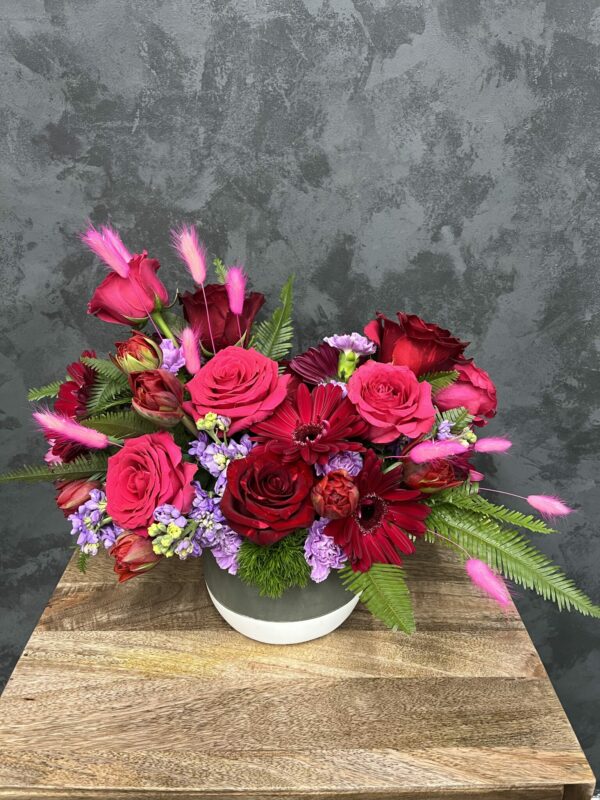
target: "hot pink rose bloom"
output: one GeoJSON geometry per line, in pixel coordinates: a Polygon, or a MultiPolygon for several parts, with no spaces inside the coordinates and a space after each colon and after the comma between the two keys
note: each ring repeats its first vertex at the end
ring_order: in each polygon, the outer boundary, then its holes
{"type": "Polygon", "coordinates": [[[196,420],[211,412],[227,417],[232,421],[229,432],[233,434],[267,418],[280,404],[286,396],[290,375],[279,375],[277,363],[254,350],[233,346],[229,346],[217,353],[186,385],[191,397],[191,402],[184,403],[185,410],[196,420]]]}
{"type": "Polygon", "coordinates": [[[441,411],[463,406],[475,417],[474,423],[481,426],[487,424],[487,419],[495,417],[497,405],[496,388],[487,372],[470,362],[459,362],[451,367],[459,373],[459,377],[455,383],[437,392],[434,400],[441,411]]]}
{"type": "Polygon", "coordinates": [[[147,253],[133,255],[129,263],[130,269],[128,277],[124,278],[112,271],[97,288],[88,306],[88,312],[107,322],[127,325],[145,320],[151,312],[168,303],[168,291],[156,275],[160,265],[158,260],[147,258],[147,253]]]}
{"type": "Polygon", "coordinates": [[[431,386],[426,382],[419,383],[412,370],[405,366],[398,366],[372,361],[368,361],[353,373],[348,383],[348,397],[355,405],[359,414],[371,426],[367,436],[374,443],[385,443],[393,441],[403,434],[414,439],[429,431],[433,425],[435,414],[431,399],[431,386]]]}
{"type": "Polygon", "coordinates": [[[121,528],[147,536],[147,528],[153,521],[153,513],[156,507],[165,504],[174,505],[184,513],[190,509],[194,493],[191,482],[197,469],[196,464],[184,462],[181,451],[170,433],[163,431],[126,440],[120,451],[109,458],[106,482],[107,512],[121,528]]]}

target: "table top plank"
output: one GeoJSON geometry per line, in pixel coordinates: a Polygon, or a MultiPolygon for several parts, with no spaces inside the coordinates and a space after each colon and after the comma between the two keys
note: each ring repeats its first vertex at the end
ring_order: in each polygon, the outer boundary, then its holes
{"type": "Polygon", "coordinates": [[[582,800],[591,797],[594,779],[528,635],[514,609],[508,614],[478,595],[451,554],[425,547],[411,562],[410,579],[419,631],[411,637],[389,631],[364,611],[357,611],[338,631],[315,642],[285,647],[261,644],[241,637],[221,620],[207,597],[199,562],[167,563],[137,579],[116,587],[108,559],[99,557],[82,576],[71,561],[0,699],[0,798],[56,800],[77,797],[108,800],[140,798],[271,798],[402,798],[406,797],[556,800],[582,800]]]}

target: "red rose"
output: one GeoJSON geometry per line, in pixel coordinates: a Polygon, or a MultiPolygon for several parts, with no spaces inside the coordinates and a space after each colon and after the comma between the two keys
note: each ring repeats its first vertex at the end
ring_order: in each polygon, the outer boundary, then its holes
{"type": "Polygon", "coordinates": [[[456,382],[436,393],[435,402],[439,409],[443,411],[458,407],[464,407],[475,417],[474,423],[481,426],[487,424],[486,420],[495,416],[497,405],[496,389],[487,372],[481,369],[471,362],[460,362],[451,367],[460,373],[456,382]]]}
{"type": "Polygon", "coordinates": [[[172,504],[185,513],[191,507],[194,491],[191,481],[197,469],[195,464],[184,462],[180,448],[176,445],[171,434],[162,431],[126,440],[120,451],[109,458],[106,482],[107,512],[121,528],[147,535],[146,528],[153,522],[153,513],[156,507],[163,504],[172,504]]]}
{"type": "Polygon", "coordinates": [[[404,465],[403,483],[411,489],[417,489],[424,493],[429,494],[462,484],[468,476],[468,470],[463,470],[458,463],[455,464],[451,459],[438,459],[422,464],[416,464],[407,459],[404,465]]]}
{"type": "Polygon", "coordinates": [[[210,284],[205,286],[206,300],[202,289],[198,289],[195,293],[186,292],[181,298],[185,318],[195,330],[200,330],[202,348],[212,352],[213,348],[210,335],[211,330],[214,341],[215,350],[218,351],[235,344],[240,340],[240,327],[242,334],[246,333],[245,344],[249,342],[250,331],[256,316],[265,301],[264,294],[252,292],[245,298],[242,312],[239,316],[239,329],[237,316],[230,311],[226,286],[219,284],[210,284]]]}
{"type": "Polygon", "coordinates": [[[129,375],[129,382],[133,394],[132,405],[135,411],[141,416],[161,426],[172,427],[179,423],[184,415],[183,406],[183,385],[176,376],[165,370],[158,369],[141,372],[136,372],[129,375]]]}
{"type": "Polygon", "coordinates": [[[314,486],[311,495],[312,503],[319,516],[331,519],[348,517],[356,510],[359,499],[359,491],[351,476],[343,469],[331,471],[314,486]]]}
{"type": "Polygon", "coordinates": [[[151,339],[138,331],[134,331],[128,340],[116,343],[116,355],[112,357],[113,362],[125,373],[132,373],[147,370],[160,369],[163,359],[161,347],[151,339]]]}
{"type": "Polygon", "coordinates": [[[134,533],[124,533],[119,536],[109,553],[115,560],[114,569],[120,583],[128,580],[153,568],[161,557],[153,552],[152,542],[147,538],[134,533]]]}
{"type": "Polygon", "coordinates": [[[232,461],[227,468],[227,486],[220,505],[221,510],[233,530],[260,545],[270,545],[297,529],[307,527],[314,521],[315,515],[310,496],[314,478],[311,468],[302,461],[283,464],[278,456],[258,446],[245,458],[232,461]]]}
{"type": "Polygon", "coordinates": [[[427,373],[452,369],[454,360],[460,356],[468,344],[452,336],[449,331],[431,323],[424,322],[420,317],[399,312],[397,315],[399,322],[393,322],[381,314],[365,326],[364,333],[377,344],[379,349],[376,358],[381,361],[409,367],[417,376],[427,373]]]}
{"type": "Polygon", "coordinates": [[[430,431],[436,416],[431,399],[431,385],[426,382],[419,382],[412,371],[407,366],[398,366],[372,361],[368,361],[353,373],[348,382],[348,397],[355,405],[360,415],[371,427],[366,437],[375,443],[385,443],[393,441],[403,434],[412,439],[430,431]]]}
{"type": "Polygon", "coordinates": [[[67,516],[74,512],[89,499],[91,490],[101,488],[101,483],[98,481],[92,481],[86,478],[67,481],[60,481],[56,483],[57,492],[56,503],[59,509],[67,516]]]}
{"type": "Polygon", "coordinates": [[[231,346],[220,351],[186,384],[191,396],[191,402],[184,403],[185,410],[196,420],[211,412],[227,417],[233,421],[228,431],[233,434],[269,416],[285,398],[290,375],[279,376],[277,363],[254,350],[231,346]]]}
{"type": "Polygon", "coordinates": [[[168,303],[168,291],[156,275],[160,265],[158,260],[147,258],[147,253],[133,255],[129,265],[130,269],[128,277],[124,278],[112,271],[97,288],[88,306],[88,312],[107,322],[128,325],[142,322],[155,310],[168,303]]]}

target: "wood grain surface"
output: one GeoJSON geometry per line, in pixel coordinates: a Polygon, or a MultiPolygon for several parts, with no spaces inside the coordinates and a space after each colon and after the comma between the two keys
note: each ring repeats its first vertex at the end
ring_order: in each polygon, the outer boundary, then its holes
{"type": "Polygon", "coordinates": [[[584,800],[592,796],[594,779],[528,635],[514,609],[507,615],[473,589],[452,554],[426,547],[410,561],[410,577],[419,632],[411,637],[388,631],[359,608],[341,629],[323,639],[296,646],[271,646],[249,641],[227,627],[212,607],[203,584],[201,564],[166,562],[140,578],[116,586],[108,557],[99,556],[82,576],[71,561],[0,699],[0,798],[15,800],[112,800],[208,798],[212,800],[308,800],[394,800],[417,798],[500,800],[584,800]]]}

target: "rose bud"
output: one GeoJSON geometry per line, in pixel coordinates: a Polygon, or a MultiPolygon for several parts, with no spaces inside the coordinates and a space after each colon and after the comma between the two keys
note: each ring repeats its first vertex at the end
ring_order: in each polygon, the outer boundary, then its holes
{"type": "Polygon", "coordinates": [[[67,481],[60,481],[55,484],[58,491],[56,501],[58,508],[62,510],[65,516],[68,516],[76,511],[83,504],[90,499],[90,492],[94,489],[100,489],[102,484],[98,481],[92,481],[86,478],[67,481]]]}
{"type": "Polygon", "coordinates": [[[143,572],[153,568],[161,557],[154,552],[152,542],[149,538],[127,531],[119,536],[109,553],[115,560],[114,569],[120,583],[128,580],[143,572]]]}
{"type": "Polygon", "coordinates": [[[123,277],[115,272],[111,272],[96,289],[88,307],[88,312],[106,322],[125,325],[144,322],[151,313],[168,304],[168,292],[156,274],[160,266],[158,260],[149,258],[145,252],[133,256],[129,263],[128,277],[123,277]]]}
{"type": "Polygon", "coordinates": [[[130,386],[133,392],[132,405],[135,411],[141,416],[163,427],[172,427],[178,424],[185,414],[182,407],[184,388],[176,376],[164,370],[157,369],[143,372],[136,372],[129,375],[130,386]]]}
{"type": "Polygon", "coordinates": [[[124,373],[131,373],[160,368],[163,360],[162,351],[159,345],[151,339],[136,330],[128,340],[116,343],[116,355],[111,357],[113,361],[124,373]]]}
{"type": "Polygon", "coordinates": [[[458,407],[465,407],[474,417],[474,424],[481,426],[487,424],[487,419],[494,417],[496,413],[497,401],[495,387],[488,373],[471,362],[458,362],[450,368],[459,372],[459,377],[453,384],[437,392],[434,399],[435,405],[442,411],[458,407]]]}
{"type": "Polygon", "coordinates": [[[311,497],[313,505],[319,515],[330,519],[343,518],[350,516],[357,509],[359,498],[359,491],[352,478],[346,470],[341,469],[332,471],[318,482],[312,489],[311,497]]]}
{"type": "Polygon", "coordinates": [[[411,489],[417,489],[424,493],[429,494],[459,485],[465,481],[468,472],[448,459],[438,459],[420,464],[414,463],[407,459],[404,464],[403,483],[411,489]]]}

